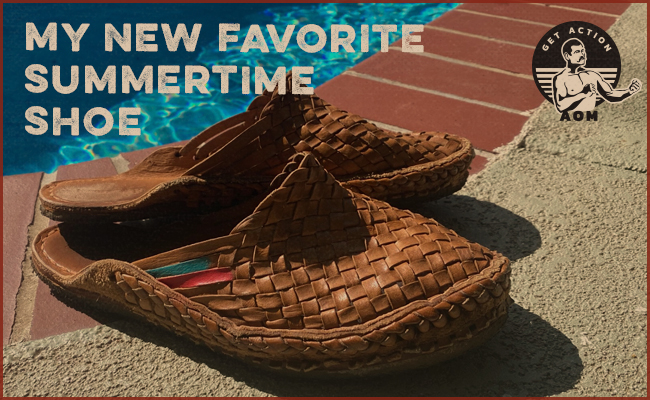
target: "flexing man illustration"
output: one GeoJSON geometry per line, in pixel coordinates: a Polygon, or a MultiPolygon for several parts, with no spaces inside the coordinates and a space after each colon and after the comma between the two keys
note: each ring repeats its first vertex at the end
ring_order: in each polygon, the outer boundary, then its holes
{"type": "Polygon", "coordinates": [[[622,102],[639,91],[641,87],[641,82],[634,78],[627,89],[615,89],[597,72],[585,69],[587,58],[584,45],[579,39],[571,38],[564,43],[561,49],[562,55],[566,62],[566,67],[553,77],[553,98],[556,108],[559,112],[570,111],[590,111],[595,108],[598,95],[610,103],[622,102]]]}

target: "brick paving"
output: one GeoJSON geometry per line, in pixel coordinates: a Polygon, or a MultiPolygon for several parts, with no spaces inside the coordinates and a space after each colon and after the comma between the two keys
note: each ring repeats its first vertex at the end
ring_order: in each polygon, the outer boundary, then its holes
{"type": "MultiPolygon", "coordinates": [[[[617,18],[616,15],[607,16],[599,14],[591,13],[586,10],[576,10],[562,4],[554,5],[521,4],[507,3],[495,4],[481,3],[474,3],[470,4],[465,4],[459,7],[460,10],[464,10],[479,12],[491,15],[507,17],[524,21],[538,22],[548,24],[555,26],[561,23],[571,21],[582,21],[589,22],[598,26],[605,30],[611,26],[617,18]]],[[[601,6],[606,6],[602,8],[611,12],[611,8],[606,5],[598,4],[592,4],[592,12],[601,6]]],[[[616,14],[621,15],[624,10],[616,14]]]]}
{"type": "Polygon", "coordinates": [[[553,25],[548,24],[534,24],[527,22],[513,20],[496,23],[494,16],[470,13],[468,12],[448,12],[429,24],[429,25],[464,33],[478,35],[489,38],[535,47],[541,38],[553,25]]]}
{"type": "Polygon", "coordinates": [[[368,118],[412,130],[418,131],[430,126],[434,130],[447,132],[466,137],[478,148],[489,151],[508,142],[519,132],[528,117],[420,91],[349,75],[344,73],[321,86],[315,93],[341,108],[368,118]]]}
{"type": "MultiPolygon", "coordinates": [[[[30,336],[34,340],[71,331],[97,326],[99,323],[90,317],[67,306],[51,294],[49,287],[39,280],[36,292],[30,336]]],[[[117,171],[114,165],[108,157],[82,163],[62,166],[57,169],[57,180],[96,178],[115,175],[117,171]]],[[[50,221],[50,225],[56,224],[54,221],[50,221]]]]}
{"type": "MultiPolygon", "coordinates": [[[[531,110],[540,105],[543,100],[532,80],[530,65],[534,47],[543,34],[559,23],[575,20],[590,22],[604,29],[609,28],[630,4],[565,4],[554,5],[512,4],[464,4],[428,24],[421,37],[426,53],[408,54],[398,51],[399,41],[386,53],[379,53],[316,89],[316,93],[335,105],[373,120],[408,130],[431,130],[446,131],[469,138],[477,149],[484,151],[474,160],[470,172],[474,174],[484,168],[492,154],[500,146],[509,142],[519,133],[531,110]]],[[[34,217],[37,193],[43,173],[3,176],[3,345],[8,344],[14,320],[16,301],[22,274],[21,267],[28,242],[27,230],[34,217]]],[[[36,292],[31,327],[31,340],[94,326],[99,323],[86,315],[70,308],[51,295],[47,287],[40,282],[36,292]]],[[[110,158],[60,167],[56,179],[68,179],[114,175],[118,171],[110,158]]],[[[121,155],[130,168],[156,149],[147,149],[121,155]]]]}
{"type": "Polygon", "coordinates": [[[539,93],[527,78],[513,76],[487,70],[478,70],[474,67],[454,64],[447,61],[425,57],[411,53],[402,53],[398,51],[391,51],[387,53],[381,53],[354,67],[354,71],[418,87],[457,95],[467,99],[472,99],[501,106],[520,111],[535,109],[540,103],[539,93]],[[405,65],[409,73],[404,73],[405,65]],[[513,91],[519,95],[512,96],[513,91]]]}

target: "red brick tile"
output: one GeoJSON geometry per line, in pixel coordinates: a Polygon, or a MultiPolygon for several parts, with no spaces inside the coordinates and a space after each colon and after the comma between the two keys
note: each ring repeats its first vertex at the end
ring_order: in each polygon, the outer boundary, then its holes
{"type": "MultiPolygon", "coordinates": [[[[533,49],[529,48],[470,37],[462,35],[429,29],[425,29],[421,34],[421,40],[424,47],[424,52],[431,53],[447,57],[513,72],[531,75],[532,66],[533,49]]],[[[396,43],[396,46],[401,46],[401,40],[396,43]]]]}
{"type": "Polygon", "coordinates": [[[466,137],[478,148],[489,151],[508,142],[518,134],[527,118],[523,116],[447,98],[347,75],[340,75],[316,89],[318,95],[340,108],[360,115],[365,118],[416,131],[443,131],[466,137]]]}
{"type": "Polygon", "coordinates": [[[169,144],[135,151],[124,153],[122,155],[129,163],[129,168],[132,168],[152,153],[160,148],[167,147],[182,146],[189,141],[180,141],[182,142],[173,143],[169,144]]]}
{"type": "Polygon", "coordinates": [[[487,16],[461,12],[453,10],[444,14],[430,23],[430,25],[488,37],[512,42],[535,46],[548,31],[548,27],[523,22],[511,21],[487,16]]]}
{"type": "Polygon", "coordinates": [[[523,111],[538,107],[544,100],[532,80],[512,76],[472,67],[460,65],[412,53],[403,53],[399,51],[390,51],[386,53],[378,53],[353,68],[353,71],[367,74],[415,86],[439,91],[523,111]]]}
{"type": "Polygon", "coordinates": [[[618,15],[622,15],[627,9],[630,5],[629,3],[564,3],[560,4],[554,4],[560,6],[573,8],[606,13],[618,15]]]}
{"type": "MultiPolygon", "coordinates": [[[[39,281],[32,320],[31,335],[32,340],[99,325],[96,321],[84,314],[67,306],[51,295],[48,287],[39,281]]],[[[115,175],[116,170],[110,158],[103,158],[82,163],[60,166],[57,172],[57,180],[97,178],[115,175]]],[[[50,221],[50,226],[58,223],[54,221],[50,221]]]]}
{"type": "Polygon", "coordinates": [[[3,345],[8,344],[14,320],[16,296],[22,277],[21,265],[25,255],[25,250],[28,242],[27,235],[27,228],[32,223],[37,195],[43,173],[33,173],[29,174],[8,176],[3,176],[3,345]]]}
{"type": "Polygon", "coordinates": [[[484,169],[484,168],[488,161],[488,159],[482,156],[478,155],[476,155],[471,164],[469,172],[470,172],[470,175],[475,174],[484,169]]]}
{"type": "Polygon", "coordinates": [[[57,173],[57,180],[79,179],[86,178],[96,178],[109,176],[117,174],[115,168],[112,162],[108,157],[95,160],[74,164],[66,165],[59,167],[57,173]]]}
{"type": "Polygon", "coordinates": [[[31,339],[34,340],[82,329],[89,328],[99,325],[99,323],[87,315],[69,307],[61,302],[51,294],[50,289],[47,285],[40,281],[37,290],[31,330],[31,339]]]}
{"type": "Polygon", "coordinates": [[[554,26],[564,22],[573,21],[583,21],[592,23],[604,29],[608,28],[615,22],[616,18],[587,13],[579,11],[573,11],[559,8],[529,4],[524,4],[502,3],[497,4],[489,3],[466,3],[458,8],[461,9],[476,11],[488,14],[503,16],[528,21],[546,23],[554,26]]]}

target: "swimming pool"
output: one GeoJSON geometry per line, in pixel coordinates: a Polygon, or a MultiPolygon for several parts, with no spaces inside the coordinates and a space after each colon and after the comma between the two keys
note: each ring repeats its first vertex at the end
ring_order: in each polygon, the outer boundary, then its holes
{"type": "MultiPolygon", "coordinates": [[[[316,87],[378,51],[380,47],[380,35],[370,35],[369,52],[321,51],[313,54],[302,51],[295,42],[296,32],[305,24],[317,24],[327,32],[332,24],[348,24],[357,29],[363,24],[426,24],[458,4],[123,4],[4,4],[3,147],[3,176],[40,171],[51,172],[60,166],[188,139],[214,123],[244,110],[255,95],[241,94],[241,80],[231,76],[231,91],[227,94],[220,93],[220,76],[212,73],[208,84],[209,94],[183,93],[183,80],[179,74],[180,94],[167,94],[136,92],[131,94],[99,92],[85,93],[82,87],[71,94],[61,94],[50,88],[43,93],[31,93],[26,90],[25,68],[32,64],[40,64],[52,71],[52,66],[60,65],[62,84],[70,82],[70,66],[92,65],[100,75],[109,65],[129,65],[137,75],[145,65],[181,65],[203,65],[210,70],[213,65],[263,66],[270,76],[279,66],[313,66],[312,86],[316,87]],[[118,136],[117,128],[102,137],[93,136],[85,130],[81,121],[79,136],[72,136],[69,127],[62,127],[61,136],[54,137],[51,132],[36,137],[26,132],[25,110],[31,106],[40,106],[51,112],[45,119],[51,121],[53,107],[60,107],[62,116],[69,117],[72,107],[78,107],[81,120],[90,108],[106,107],[118,122],[119,107],[139,107],[142,113],[139,119],[140,136],[118,136]],[[194,23],[203,24],[195,52],[168,52],[162,34],[157,35],[158,53],[143,53],[116,51],[109,53],[104,52],[104,23],[110,23],[119,28],[126,23],[153,23],[174,25],[185,22],[189,32],[194,23]],[[75,29],[83,23],[91,24],[82,39],[80,52],[72,52],[68,38],[59,26],[59,47],[56,52],[45,49],[25,50],[25,22],[33,22],[42,32],[49,22],[68,23],[75,29]],[[275,24],[281,33],[288,24],[297,25],[287,50],[283,53],[252,50],[245,54],[239,51],[250,24],[275,24]],[[240,23],[237,45],[229,46],[226,52],[219,52],[218,23],[240,23]]],[[[360,38],[358,34],[352,46],[356,49],[360,48],[360,38]]],[[[398,34],[391,33],[391,42],[398,38],[398,34]]]]}

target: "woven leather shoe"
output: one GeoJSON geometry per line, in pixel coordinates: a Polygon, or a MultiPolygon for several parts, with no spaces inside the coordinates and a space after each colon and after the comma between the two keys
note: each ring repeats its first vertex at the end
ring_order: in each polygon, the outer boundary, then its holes
{"type": "MultiPolygon", "coordinates": [[[[506,320],[510,277],[509,261],[504,256],[463,238],[432,220],[346,189],[307,152],[294,155],[283,171],[273,180],[270,193],[229,234],[131,262],[108,259],[96,261],[91,255],[77,253],[78,246],[62,235],[62,225],[48,228],[39,234],[33,243],[33,264],[39,276],[51,285],[103,306],[115,305],[219,351],[273,368],[303,372],[364,374],[425,365],[449,359],[491,337],[506,320]]],[[[111,253],[120,249],[105,241],[93,244],[111,253]]]]}
{"type": "MultiPolygon", "coordinates": [[[[237,204],[267,190],[271,180],[283,169],[290,157],[298,152],[309,151],[348,189],[383,200],[417,196],[433,200],[452,193],[464,186],[474,152],[468,140],[445,133],[425,132],[418,134],[401,134],[384,130],[356,115],[340,110],[314,95],[281,95],[276,91],[255,98],[247,111],[220,122],[202,132],[183,147],[164,148],[155,152],[131,170],[113,177],[60,181],[47,185],[40,192],[43,214],[52,219],[62,221],[119,221],[139,219],[171,214],[205,213],[237,204]]],[[[287,76],[287,93],[291,93],[291,78],[287,76]]]]}

